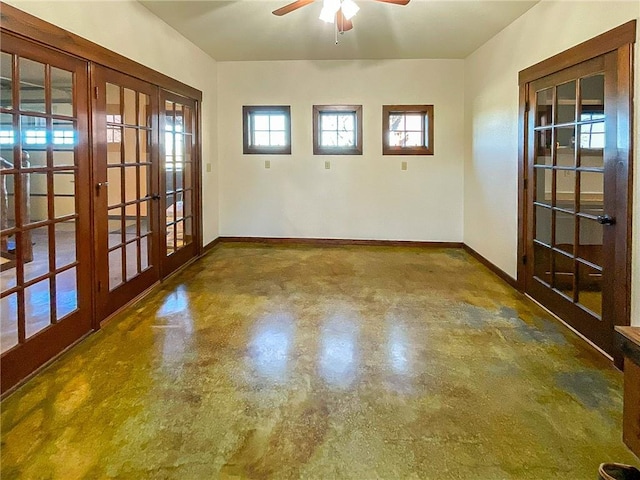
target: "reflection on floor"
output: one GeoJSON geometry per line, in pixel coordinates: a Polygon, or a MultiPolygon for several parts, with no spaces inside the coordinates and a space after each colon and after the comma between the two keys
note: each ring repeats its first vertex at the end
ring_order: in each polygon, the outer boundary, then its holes
{"type": "Polygon", "coordinates": [[[231,478],[406,479],[595,479],[599,461],[635,462],[621,440],[622,376],[607,361],[461,250],[363,247],[307,248],[223,245],[164,284],[159,290],[68,353],[2,403],[2,478],[152,478],[175,479],[231,478]]]}

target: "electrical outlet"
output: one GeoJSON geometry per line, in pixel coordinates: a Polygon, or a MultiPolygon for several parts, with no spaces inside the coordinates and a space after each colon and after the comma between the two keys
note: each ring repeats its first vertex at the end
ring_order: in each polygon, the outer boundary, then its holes
{"type": "Polygon", "coordinates": [[[271,164],[270,160],[265,160],[265,169],[270,169],[271,165],[271,164]]]}
{"type": "Polygon", "coordinates": [[[331,168],[331,164],[330,161],[325,161],[325,169],[329,169],[331,168]]]}
{"type": "Polygon", "coordinates": [[[206,172],[211,172],[212,170],[211,163],[207,163],[206,166],[206,172]]]}
{"type": "Polygon", "coordinates": [[[404,160],[401,164],[401,168],[403,171],[407,170],[407,162],[405,161],[404,160]]]}

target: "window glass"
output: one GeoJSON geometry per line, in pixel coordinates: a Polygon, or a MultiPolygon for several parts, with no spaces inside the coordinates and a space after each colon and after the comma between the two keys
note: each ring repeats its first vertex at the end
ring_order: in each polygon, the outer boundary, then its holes
{"type": "Polygon", "coordinates": [[[291,154],[290,110],[290,106],[245,106],[243,109],[243,153],[248,154],[291,154]]]}
{"type": "Polygon", "coordinates": [[[352,155],[362,154],[362,106],[319,106],[315,105],[313,109],[314,113],[314,154],[343,154],[352,155]]]}
{"type": "Polygon", "coordinates": [[[395,106],[383,106],[383,155],[433,155],[433,105],[397,105],[395,106]]]}

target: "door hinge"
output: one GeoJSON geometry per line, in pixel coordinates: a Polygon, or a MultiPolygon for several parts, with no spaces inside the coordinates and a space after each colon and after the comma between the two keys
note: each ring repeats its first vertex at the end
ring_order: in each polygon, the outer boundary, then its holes
{"type": "Polygon", "coordinates": [[[525,104],[525,112],[529,112],[530,108],[530,104],[529,101],[526,101],[525,104]]]}
{"type": "Polygon", "coordinates": [[[523,179],[523,188],[526,190],[528,187],[528,179],[524,178],[526,179],[523,179]]]}
{"type": "Polygon", "coordinates": [[[525,265],[527,264],[527,255],[523,255],[521,261],[522,259],[522,264],[525,265]]]}
{"type": "Polygon", "coordinates": [[[99,95],[99,89],[96,85],[96,87],[94,87],[94,95],[95,99],[98,99],[99,95]]]}

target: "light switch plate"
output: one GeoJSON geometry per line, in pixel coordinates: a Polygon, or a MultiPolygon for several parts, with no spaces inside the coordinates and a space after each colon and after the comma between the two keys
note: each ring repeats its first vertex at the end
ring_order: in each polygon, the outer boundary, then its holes
{"type": "Polygon", "coordinates": [[[271,165],[271,164],[270,160],[265,160],[265,169],[270,169],[271,165]]]}
{"type": "Polygon", "coordinates": [[[408,162],[404,161],[402,162],[401,163],[401,169],[403,170],[407,170],[407,163],[408,162]]]}
{"type": "Polygon", "coordinates": [[[206,172],[211,172],[211,163],[207,163],[206,166],[206,172]]]}
{"type": "Polygon", "coordinates": [[[331,164],[330,161],[325,161],[325,169],[329,169],[331,168],[331,164]]]}

